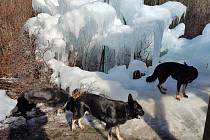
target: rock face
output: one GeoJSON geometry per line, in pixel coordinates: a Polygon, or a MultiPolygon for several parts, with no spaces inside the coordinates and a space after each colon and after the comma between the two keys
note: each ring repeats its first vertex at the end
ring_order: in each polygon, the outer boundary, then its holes
{"type": "Polygon", "coordinates": [[[25,118],[21,116],[22,117],[13,117],[5,119],[1,124],[0,122],[0,129],[10,128],[11,129],[16,129],[21,127],[25,127],[26,125],[26,119],[25,118]]]}
{"type": "Polygon", "coordinates": [[[14,117],[8,118],[3,121],[0,122],[0,139],[2,140],[11,139],[11,133],[17,130],[18,129],[20,130],[27,129],[27,124],[25,118],[21,116],[22,117],[14,117]]]}
{"type": "MultiPolygon", "coordinates": [[[[190,38],[192,38],[196,36],[201,34],[203,29],[204,29],[205,25],[210,22],[210,1],[208,0],[198,0],[200,1],[194,0],[175,0],[182,3],[188,7],[186,16],[184,22],[186,25],[185,37],[190,38]]],[[[145,4],[150,5],[154,5],[161,4],[170,0],[145,0],[145,4]]]]}

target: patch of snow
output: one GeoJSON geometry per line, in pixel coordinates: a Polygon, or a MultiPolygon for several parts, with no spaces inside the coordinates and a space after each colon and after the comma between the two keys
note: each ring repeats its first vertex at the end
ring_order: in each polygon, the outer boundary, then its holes
{"type": "MultiPolygon", "coordinates": [[[[82,87],[83,89],[95,94],[102,94],[117,100],[121,100],[127,102],[128,94],[131,93],[134,99],[140,103],[146,113],[141,120],[135,119],[129,121],[120,127],[123,134],[145,139],[162,138],[169,138],[184,139],[193,138],[199,139],[202,137],[204,126],[208,100],[209,96],[208,88],[210,84],[209,79],[209,74],[200,72],[198,78],[190,84],[187,89],[187,95],[189,95],[189,99],[182,98],[180,102],[175,99],[176,87],[176,81],[171,78],[169,78],[165,84],[168,90],[166,95],[161,95],[157,87],[157,81],[153,83],[146,83],[145,76],[137,80],[133,80],[130,75],[130,72],[137,69],[142,69],[148,76],[152,73],[154,68],[151,67],[147,68],[144,63],[140,62],[137,60],[133,61],[127,69],[126,66],[116,66],[106,74],[99,72],[88,72],[76,67],[70,67],[66,66],[61,62],[54,60],[49,61],[54,70],[54,74],[60,72],[60,80],[54,76],[54,82],[60,81],[63,89],[69,86],[71,90],[82,87]],[[143,132],[145,136],[141,136],[143,132]]],[[[94,125],[95,128],[104,128],[104,125],[96,120],[86,116],[84,122],[90,125],[94,125]]]]}
{"type": "MultiPolygon", "coordinates": [[[[210,49],[209,45],[210,41],[209,36],[204,33],[204,35],[200,35],[190,40],[189,40],[182,38],[179,39],[175,34],[169,33],[164,35],[168,35],[164,37],[165,41],[162,41],[165,43],[164,46],[163,50],[166,49],[168,50],[168,53],[159,59],[163,62],[164,61],[166,61],[187,62],[188,64],[193,65],[201,72],[210,72],[210,68],[209,65],[210,61],[209,57],[210,57],[209,53],[210,49]]],[[[208,25],[205,29],[204,27],[204,32],[207,32],[208,28],[208,25]]]]}
{"type": "Polygon", "coordinates": [[[10,111],[16,106],[17,101],[12,99],[6,95],[5,90],[0,90],[0,121],[4,119],[5,119],[6,116],[9,115],[10,111]]]}
{"type": "Polygon", "coordinates": [[[202,33],[202,34],[206,36],[210,36],[210,23],[206,25],[202,33]]]}

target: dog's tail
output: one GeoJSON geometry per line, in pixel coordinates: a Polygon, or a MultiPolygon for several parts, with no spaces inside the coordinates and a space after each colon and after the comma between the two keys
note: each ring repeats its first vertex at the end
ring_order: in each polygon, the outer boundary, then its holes
{"type": "Polygon", "coordinates": [[[150,77],[149,75],[146,79],[146,82],[153,82],[157,79],[158,75],[156,68],[154,72],[150,77]]]}

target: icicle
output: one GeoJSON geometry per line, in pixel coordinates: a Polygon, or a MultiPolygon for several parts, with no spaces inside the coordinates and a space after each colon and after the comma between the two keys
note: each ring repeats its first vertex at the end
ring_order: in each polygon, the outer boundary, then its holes
{"type": "Polygon", "coordinates": [[[163,24],[159,23],[159,25],[158,23],[155,29],[157,30],[154,32],[154,48],[153,52],[152,65],[155,66],[158,64],[160,55],[160,51],[161,47],[162,39],[164,31],[164,27],[163,24]]]}
{"type": "Polygon", "coordinates": [[[131,56],[130,61],[131,63],[134,59],[134,53],[135,51],[134,50],[136,49],[132,48],[131,49],[131,56]]]}
{"type": "Polygon", "coordinates": [[[52,14],[50,15],[56,15],[58,12],[57,8],[54,4],[54,3],[49,0],[44,0],[46,5],[47,5],[47,9],[48,8],[50,13],[52,14]]]}

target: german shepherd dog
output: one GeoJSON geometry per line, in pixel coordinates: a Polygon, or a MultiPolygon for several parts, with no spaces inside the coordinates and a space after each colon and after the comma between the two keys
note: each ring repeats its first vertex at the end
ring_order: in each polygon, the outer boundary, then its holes
{"type": "Polygon", "coordinates": [[[66,117],[69,124],[71,130],[75,128],[75,124],[78,122],[79,127],[82,129],[85,127],[81,124],[81,119],[84,115],[86,111],[101,121],[106,123],[105,130],[108,130],[108,140],[112,140],[112,136],[111,132],[113,127],[116,127],[116,134],[118,139],[120,140],[124,139],[120,136],[119,126],[120,124],[124,124],[127,120],[130,120],[135,118],[139,118],[144,115],[144,112],[141,106],[137,101],[133,100],[132,96],[130,93],[128,97],[128,102],[118,101],[109,99],[102,96],[89,93],[85,93],[87,94],[83,94],[77,98],[70,97],[67,103],[66,108],[66,113],[71,111],[72,115],[71,113],[72,116],[66,114],[66,117]]]}
{"type": "Polygon", "coordinates": [[[180,100],[181,97],[179,93],[180,91],[181,85],[182,87],[182,92],[184,97],[187,98],[189,98],[188,97],[185,92],[187,85],[192,82],[192,81],[198,77],[198,72],[196,68],[192,66],[188,66],[186,63],[182,64],[174,62],[167,62],[160,64],[155,68],[154,73],[150,76],[146,78],[147,83],[148,82],[152,82],[156,80],[158,77],[159,83],[157,86],[160,91],[162,94],[166,94],[166,90],[167,90],[163,85],[164,83],[170,75],[173,79],[177,80],[177,86],[176,99],[179,100],[180,100]]]}
{"type": "Polygon", "coordinates": [[[18,97],[16,106],[15,107],[11,112],[11,116],[22,116],[26,118],[27,118],[27,112],[30,111],[34,108],[35,108],[37,103],[45,103],[49,106],[54,107],[59,107],[64,106],[64,105],[67,101],[69,96],[64,90],[57,88],[40,88],[38,89],[33,89],[25,92],[19,97],[18,97]]]}

